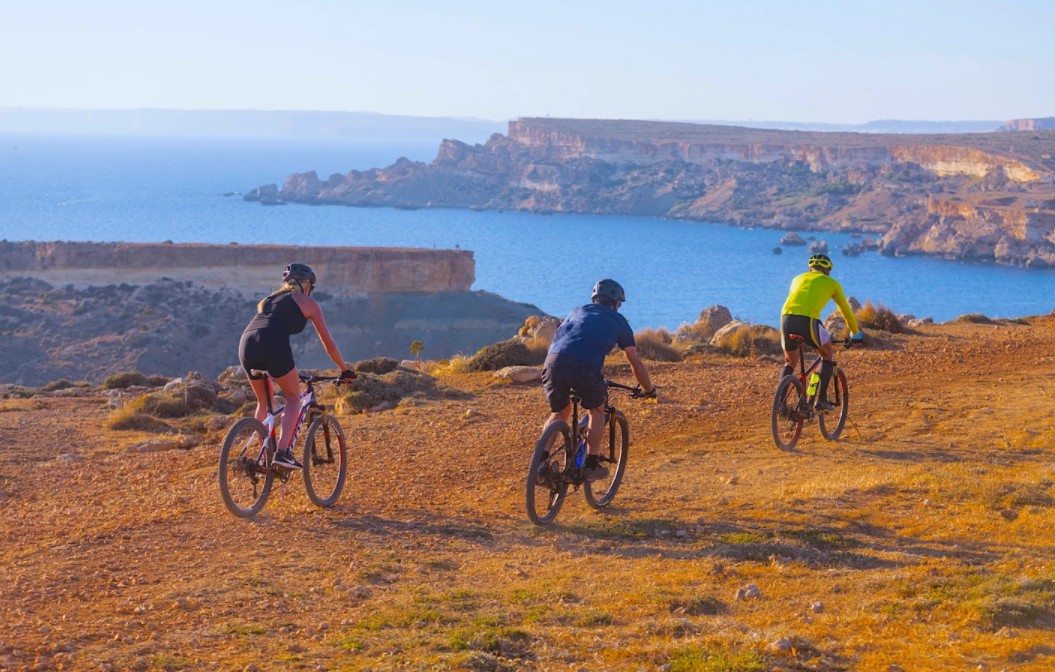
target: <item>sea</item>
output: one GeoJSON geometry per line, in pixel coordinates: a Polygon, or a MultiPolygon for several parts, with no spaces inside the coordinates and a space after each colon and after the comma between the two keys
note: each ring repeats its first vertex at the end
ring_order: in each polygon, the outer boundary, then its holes
{"type": "MultiPolygon", "coordinates": [[[[561,316],[588,300],[592,286],[600,278],[616,278],[627,291],[624,313],[635,328],[675,327],[695,320],[702,308],[721,303],[742,319],[776,326],[791,278],[806,269],[807,248],[789,247],[774,255],[783,232],[643,217],[573,215],[443,209],[406,210],[297,205],[267,206],[243,201],[241,194],[266,183],[281,183],[289,173],[316,170],[323,180],[332,173],[390,165],[399,157],[431,162],[439,142],[409,142],[398,139],[234,139],[120,136],[0,135],[0,240],[172,242],[446,248],[473,250],[476,262],[476,288],[561,316]]],[[[845,258],[839,250],[852,241],[848,234],[811,234],[827,242],[835,265],[834,274],[849,295],[890,306],[897,312],[944,321],[968,312],[1008,318],[1049,313],[1055,308],[1055,272],[913,257],[890,258],[871,253],[845,258]]]]}

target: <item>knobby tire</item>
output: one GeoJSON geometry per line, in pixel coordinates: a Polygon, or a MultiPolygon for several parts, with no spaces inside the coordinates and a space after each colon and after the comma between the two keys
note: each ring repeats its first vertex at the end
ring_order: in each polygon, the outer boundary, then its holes
{"type": "Polygon", "coordinates": [[[607,507],[614,498],[618,490],[625,472],[629,445],[629,434],[628,423],[623,412],[616,411],[606,427],[606,442],[601,457],[606,459],[599,463],[610,469],[609,479],[584,483],[584,496],[588,504],[593,508],[599,510],[607,507]],[[598,496],[594,495],[594,487],[599,490],[598,496]],[[603,486],[607,481],[607,487],[603,486]]]}
{"type": "Polygon", "coordinates": [[[538,471],[543,462],[543,456],[551,438],[556,438],[553,442],[553,454],[549,458],[549,462],[562,470],[575,458],[571,446],[571,432],[568,423],[561,421],[556,421],[547,426],[534,449],[528,471],[525,501],[527,514],[532,523],[542,526],[548,525],[555,519],[566,497],[568,484],[562,481],[556,490],[537,487],[538,471]],[[545,508],[540,516],[536,507],[538,494],[546,497],[545,508]]]}
{"type": "Polygon", "coordinates": [[[251,482],[249,476],[232,468],[247,441],[252,437],[253,441],[243,456],[249,460],[255,460],[259,452],[260,441],[268,442],[265,454],[266,461],[265,466],[271,462],[273,448],[268,441],[268,434],[264,424],[254,418],[244,418],[237,421],[228,432],[220,452],[218,475],[219,488],[223,502],[228,511],[237,517],[245,519],[255,516],[266,504],[272,489],[274,475],[270,472],[258,477],[258,488],[254,489],[256,497],[245,502],[237,501],[232,492],[232,488],[247,488],[247,484],[251,482]],[[246,479],[239,482],[233,479],[246,479]]]}

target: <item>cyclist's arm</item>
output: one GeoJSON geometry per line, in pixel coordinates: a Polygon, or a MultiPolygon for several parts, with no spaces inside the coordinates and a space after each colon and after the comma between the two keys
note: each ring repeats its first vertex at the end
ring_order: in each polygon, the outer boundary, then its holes
{"type": "Polygon", "coordinates": [[[841,286],[837,285],[835,291],[833,298],[843,317],[851,334],[857,334],[860,330],[855,315],[846,298],[841,286]]]}
{"type": "Polygon", "coordinates": [[[653,389],[648,373],[636,352],[636,346],[629,346],[622,351],[631,367],[635,378],[642,387],[646,393],[650,393],[653,389]]]}
{"type": "Polygon", "coordinates": [[[348,368],[338,347],[329,331],[325,321],[321,307],[315,300],[308,297],[308,300],[303,303],[302,309],[306,317],[313,323],[323,345],[328,355],[337,366],[339,370],[344,371],[348,368]]]}

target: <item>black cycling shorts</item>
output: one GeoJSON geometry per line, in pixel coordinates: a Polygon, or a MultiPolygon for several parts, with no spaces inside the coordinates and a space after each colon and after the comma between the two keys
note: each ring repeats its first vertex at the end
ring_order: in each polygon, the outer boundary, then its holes
{"type": "Polygon", "coordinates": [[[789,340],[789,336],[794,335],[803,336],[806,345],[818,348],[830,341],[830,336],[821,322],[808,316],[786,314],[781,316],[781,334],[782,346],[785,351],[797,350],[797,345],[789,340]]]}
{"type": "Polygon", "coordinates": [[[543,389],[551,412],[561,412],[569,405],[572,392],[579,396],[583,409],[594,409],[603,405],[607,398],[603,375],[601,369],[573,356],[557,354],[549,354],[545,362],[542,375],[543,389]]]}
{"type": "Polygon", "coordinates": [[[239,346],[239,357],[240,363],[247,376],[257,381],[263,377],[250,374],[252,370],[266,371],[273,378],[279,378],[289,373],[296,368],[288,335],[286,338],[270,336],[266,331],[248,331],[243,333],[239,346]]]}

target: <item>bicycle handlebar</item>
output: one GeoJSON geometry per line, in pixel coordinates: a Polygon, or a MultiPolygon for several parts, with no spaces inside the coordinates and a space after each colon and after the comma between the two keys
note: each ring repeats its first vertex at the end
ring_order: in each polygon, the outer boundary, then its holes
{"type": "Polygon", "coordinates": [[[604,383],[606,388],[622,390],[623,391],[630,392],[632,398],[654,398],[656,395],[656,390],[655,386],[650,393],[643,392],[640,385],[634,386],[633,387],[606,380],[604,383]]]}

